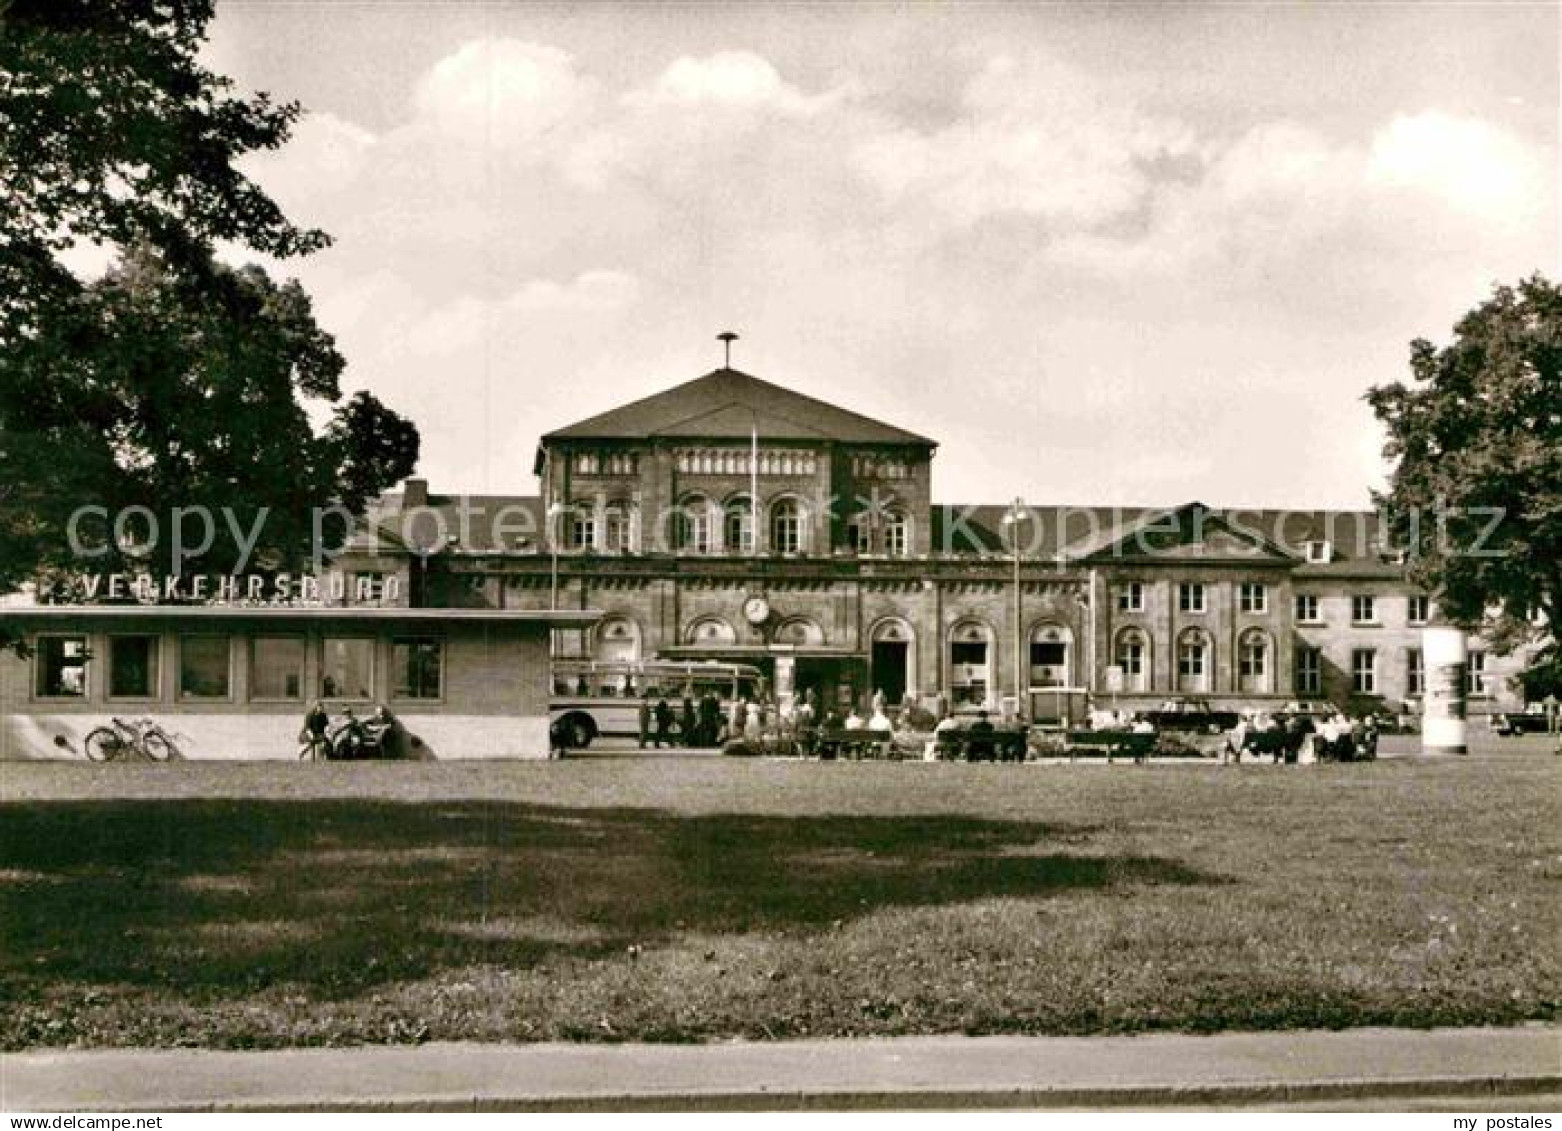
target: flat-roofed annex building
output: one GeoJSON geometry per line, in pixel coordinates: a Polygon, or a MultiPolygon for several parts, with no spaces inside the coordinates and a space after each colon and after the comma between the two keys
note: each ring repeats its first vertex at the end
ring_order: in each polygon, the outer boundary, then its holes
{"type": "MultiPolygon", "coordinates": [[[[889,699],[1022,710],[1036,718],[1079,710],[1083,692],[1131,708],[1186,694],[1239,705],[1276,705],[1290,699],[1327,699],[1349,708],[1414,706],[1422,691],[1421,630],[1436,611],[1411,585],[1371,511],[1219,510],[1201,503],[1137,508],[932,503],[934,440],[726,367],[541,437],[534,461],[538,495],[441,497],[417,479],[379,501],[368,527],[378,545],[345,557],[339,567],[376,578],[397,570],[412,603],[499,609],[600,608],[601,624],[557,637],[560,651],[606,659],[666,657],[749,660],[764,668],[784,696],[811,687],[832,703],[880,691],[889,699]]],[[[1472,711],[1511,706],[1508,678],[1522,661],[1497,656],[1472,640],[1472,711]]]]}

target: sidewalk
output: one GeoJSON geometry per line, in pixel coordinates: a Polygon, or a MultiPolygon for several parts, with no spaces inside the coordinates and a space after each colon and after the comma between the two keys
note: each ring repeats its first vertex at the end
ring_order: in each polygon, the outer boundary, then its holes
{"type": "Polygon", "coordinates": [[[0,1060],[0,1108],[11,1111],[372,1110],[741,1110],[1333,1105],[1359,1100],[1393,1111],[1393,1097],[1485,1097],[1493,1109],[1562,1096],[1562,1029],[1530,1026],[1512,1029],[1391,1030],[1114,1037],[950,1037],[705,1045],[511,1045],[465,1044],[268,1051],[122,1050],[8,1054],[0,1060]]]}

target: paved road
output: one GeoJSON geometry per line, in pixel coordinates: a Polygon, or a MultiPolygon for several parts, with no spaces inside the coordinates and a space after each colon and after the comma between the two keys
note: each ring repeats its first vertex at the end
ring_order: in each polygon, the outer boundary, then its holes
{"type": "Polygon", "coordinates": [[[994,1037],[671,1045],[489,1045],[467,1044],[271,1051],[121,1050],[14,1054],[0,1062],[0,1106],[7,1110],[679,1110],[1187,1107],[1340,1110],[1450,1109],[1498,1111],[1555,1110],[1562,1095],[1562,1030],[1530,1025],[1516,1029],[1362,1030],[1290,1033],[1057,1038],[994,1037]]]}

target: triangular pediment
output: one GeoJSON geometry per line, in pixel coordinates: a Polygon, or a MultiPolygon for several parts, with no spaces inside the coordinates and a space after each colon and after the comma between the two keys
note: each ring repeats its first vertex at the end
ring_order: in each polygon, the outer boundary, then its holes
{"type": "Polygon", "coordinates": [[[738,402],[733,402],[663,425],[650,434],[663,437],[742,438],[755,434],[770,439],[816,440],[829,438],[822,430],[773,410],[760,410],[738,402]]]}
{"type": "Polygon", "coordinates": [[[760,439],[817,439],[852,444],[879,444],[932,448],[933,441],[914,433],[735,370],[722,369],[546,434],[542,441],[624,439],[651,436],[686,436],[748,438],[757,427],[760,439]]]}
{"type": "Polygon", "coordinates": [[[1116,530],[1098,540],[1096,545],[1075,548],[1077,557],[1114,560],[1226,562],[1290,564],[1296,561],[1295,556],[1260,532],[1195,501],[1182,507],[1146,514],[1129,528],[1116,530]]]}

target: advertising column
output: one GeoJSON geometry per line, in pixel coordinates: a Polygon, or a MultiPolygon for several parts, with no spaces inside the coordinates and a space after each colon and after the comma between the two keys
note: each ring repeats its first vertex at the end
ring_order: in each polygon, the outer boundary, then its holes
{"type": "Polygon", "coordinates": [[[1444,626],[1432,626],[1423,630],[1423,653],[1425,672],[1424,714],[1422,732],[1422,753],[1427,754],[1467,754],[1466,697],[1467,661],[1465,636],[1462,630],[1444,626]]]}

